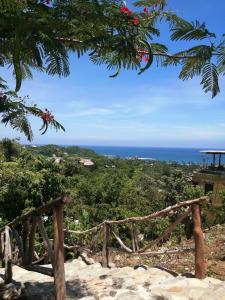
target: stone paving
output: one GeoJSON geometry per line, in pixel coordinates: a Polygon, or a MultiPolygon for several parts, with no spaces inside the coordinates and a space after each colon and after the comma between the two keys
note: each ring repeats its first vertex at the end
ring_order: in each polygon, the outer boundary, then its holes
{"type": "MultiPolygon", "coordinates": [[[[66,279],[67,287],[67,300],[77,299],[88,300],[175,300],[225,300],[225,282],[209,277],[203,280],[172,275],[167,271],[157,268],[151,268],[144,266],[140,266],[135,268],[129,267],[117,268],[113,267],[109,269],[104,268],[98,263],[88,265],[79,258],[65,264],[66,279]]],[[[33,272],[14,266],[13,273],[14,284],[9,285],[8,292],[4,296],[0,296],[0,299],[16,299],[49,300],[54,299],[54,293],[53,278],[45,275],[33,272]],[[22,297],[10,296],[10,289],[15,292],[15,285],[22,297]]],[[[3,274],[3,269],[0,269],[0,275],[3,274]]]]}

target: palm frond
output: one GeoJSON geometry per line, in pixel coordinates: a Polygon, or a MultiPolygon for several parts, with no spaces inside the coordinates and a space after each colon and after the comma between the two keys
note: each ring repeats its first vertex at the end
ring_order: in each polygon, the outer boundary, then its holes
{"type": "Polygon", "coordinates": [[[47,64],[46,70],[49,75],[57,75],[66,77],[67,76],[70,74],[69,67],[69,63],[67,54],[63,55],[60,54],[60,53],[50,54],[49,56],[46,60],[46,64],[47,64]]]}
{"type": "Polygon", "coordinates": [[[181,60],[182,68],[182,69],[179,75],[179,78],[183,80],[191,79],[195,76],[201,75],[203,66],[208,62],[209,62],[212,56],[213,47],[204,45],[199,45],[194,47],[193,47],[185,51],[180,52],[175,54],[177,56],[183,57],[185,58],[181,60]]]}
{"type": "Polygon", "coordinates": [[[220,91],[219,86],[219,82],[217,69],[215,65],[213,63],[209,62],[205,64],[202,69],[202,78],[201,85],[202,85],[205,92],[205,93],[210,92],[212,93],[212,98],[216,96],[220,91]]]}
{"type": "Polygon", "coordinates": [[[201,75],[203,66],[204,66],[205,62],[205,60],[203,60],[197,57],[193,57],[191,58],[185,59],[182,64],[182,69],[179,75],[179,78],[183,80],[191,79],[195,76],[201,75]]]}
{"type": "MultiPolygon", "coordinates": [[[[155,5],[156,3],[156,1],[154,0],[137,0],[139,1],[135,1],[133,5],[137,7],[150,6],[148,7],[155,5]]],[[[167,2],[166,0],[162,0],[158,2],[158,4],[160,8],[161,9],[162,9],[166,6],[167,2]]]]}
{"type": "Polygon", "coordinates": [[[217,67],[218,73],[223,74],[221,75],[225,75],[225,42],[223,39],[222,41],[218,47],[217,50],[217,67]]]}
{"type": "Polygon", "coordinates": [[[202,23],[202,24],[198,21],[197,21],[190,23],[186,21],[182,23],[180,23],[174,24],[171,29],[172,35],[171,33],[171,38],[173,41],[182,40],[187,40],[185,41],[194,40],[201,40],[210,37],[215,37],[215,35],[214,33],[210,33],[206,28],[205,23],[202,23]]]}

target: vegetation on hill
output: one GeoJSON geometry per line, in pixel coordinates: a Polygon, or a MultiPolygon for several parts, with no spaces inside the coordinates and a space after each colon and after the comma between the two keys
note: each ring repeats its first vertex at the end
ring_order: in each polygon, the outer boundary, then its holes
{"type": "MultiPolygon", "coordinates": [[[[66,192],[70,193],[73,201],[71,206],[65,209],[65,227],[72,229],[87,229],[107,219],[119,219],[131,216],[145,215],[181,201],[201,196],[204,192],[198,187],[193,187],[189,181],[190,175],[199,166],[193,165],[183,165],[173,162],[169,163],[156,161],[145,161],[134,159],[109,158],[98,155],[93,151],[77,147],[61,147],[53,145],[36,147],[23,147],[16,141],[5,139],[0,142],[0,210],[1,226],[24,212],[48,202],[66,192]],[[89,158],[94,164],[86,167],[82,162],[81,158],[89,158]],[[57,161],[58,156],[62,159],[57,161]]],[[[139,230],[149,238],[153,238],[159,235],[168,225],[172,218],[161,218],[150,226],[142,226],[139,230]]],[[[216,210],[212,208],[207,208],[203,216],[204,226],[210,226],[216,223],[225,223],[224,209],[216,210]]],[[[126,239],[128,233],[124,227],[121,232],[126,239]]],[[[174,234],[181,235],[183,225],[174,234]]]]}

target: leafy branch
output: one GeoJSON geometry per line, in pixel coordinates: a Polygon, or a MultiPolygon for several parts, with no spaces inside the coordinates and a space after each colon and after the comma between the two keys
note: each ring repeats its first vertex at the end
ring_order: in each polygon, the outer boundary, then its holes
{"type": "Polygon", "coordinates": [[[57,121],[56,121],[52,115],[51,115],[50,119],[46,117],[47,115],[46,111],[43,111],[35,105],[29,107],[26,103],[26,97],[20,98],[15,92],[9,91],[6,92],[1,90],[0,95],[0,111],[1,117],[0,122],[6,126],[9,125],[14,129],[24,134],[30,142],[33,138],[33,134],[30,123],[28,117],[30,115],[41,118],[42,122],[42,127],[41,125],[40,131],[44,134],[48,130],[49,126],[53,127],[56,130],[61,130],[65,131],[64,127],[57,121]]]}

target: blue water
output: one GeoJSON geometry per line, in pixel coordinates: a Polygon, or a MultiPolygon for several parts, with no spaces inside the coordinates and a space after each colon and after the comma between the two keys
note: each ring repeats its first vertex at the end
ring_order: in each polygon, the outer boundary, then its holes
{"type": "Polygon", "coordinates": [[[181,163],[203,163],[203,161],[210,161],[211,157],[199,152],[204,149],[180,148],[172,148],[150,147],[129,147],[107,146],[83,146],[83,147],[94,150],[97,154],[115,157],[126,158],[134,157],[136,156],[140,158],[149,159],[164,161],[175,161],[181,163]]]}

